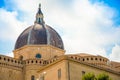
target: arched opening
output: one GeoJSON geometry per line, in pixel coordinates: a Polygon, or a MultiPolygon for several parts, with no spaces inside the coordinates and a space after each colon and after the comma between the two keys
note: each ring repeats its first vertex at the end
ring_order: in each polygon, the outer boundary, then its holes
{"type": "Polygon", "coordinates": [[[31,80],[35,80],[35,76],[33,74],[31,77],[31,80]]]}
{"type": "Polygon", "coordinates": [[[89,60],[89,58],[86,59],[89,60]]]}
{"type": "Polygon", "coordinates": [[[11,59],[8,59],[8,63],[10,60],[11,59]]]}
{"type": "Polygon", "coordinates": [[[23,56],[22,55],[18,58],[21,60],[23,60],[23,56]]]}
{"type": "Polygon", "coordinates": [[[93,58],[90,59],[93,60],[93,58]]]}
{"type": "Polygon", "coordinates": [[[100,62],[102,60],[100,57],[100,62]]]}
{"type": "Polygon", "coordinates": [[[85,61],[84,57],[83,60],[84,61],[85,61]]]}
{"type": "Polygon", "coordinates": [[[33,60],[30,62],[33,63],[33,60]]]}
{"type": "Polygon", "coordinates": [[[6,60],[6,58],[3,59],[6,60]]]}
{"type": "Polygon", "coordinates": [[[15,62],[16,63],[17,63],[16,59],[15,62]]]}
{"type": "Polygon", "coordinates": [[[97,58],[94,59],[97,60],[97,58]]]}

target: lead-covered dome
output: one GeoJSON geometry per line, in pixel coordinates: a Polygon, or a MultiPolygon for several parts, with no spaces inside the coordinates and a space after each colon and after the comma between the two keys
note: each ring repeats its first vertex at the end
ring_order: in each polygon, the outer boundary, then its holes
{"type": "Polygon", "coordinates": [[[29,27],[23,31],[19,37],[18,38],[15,45],[15,49],[17,49],[23,47],[25,45],[51,45],[61,49],[64,49],[63,41],[62,40],[58,33],[52,28],[44,23],[43,17],[43,13],[41,11],[41,6],[39,6],[39,9],[36,15],[36,20],[34,25],[29,27]]]}

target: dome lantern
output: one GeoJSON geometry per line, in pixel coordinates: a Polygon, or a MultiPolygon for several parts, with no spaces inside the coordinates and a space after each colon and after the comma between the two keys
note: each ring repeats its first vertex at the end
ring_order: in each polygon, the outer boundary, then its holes
{"type": "Polygon", "coordinates": [[[43,17],[44,18],[43,14],[41,10],[41,4],[39,4],[38,12],[36,14],[36,19],[35,23],[37,23],[43,25],[44,23],[43,17]]]}

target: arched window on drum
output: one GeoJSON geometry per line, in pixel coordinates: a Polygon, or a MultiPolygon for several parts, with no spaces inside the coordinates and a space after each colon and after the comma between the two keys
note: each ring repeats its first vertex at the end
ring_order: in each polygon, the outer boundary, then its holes
{"type": "Polygon", "coordinates": [[[31,77],[31,80],[35,80],[35,76],[33,74],[31,77]]]}

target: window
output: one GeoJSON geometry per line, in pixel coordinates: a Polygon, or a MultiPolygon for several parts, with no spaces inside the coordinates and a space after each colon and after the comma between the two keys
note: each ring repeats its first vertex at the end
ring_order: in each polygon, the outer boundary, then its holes
{"type": "Polygon", "coordinates": [[[18,58],[21,60],[23,60],[23,56],[22,55],[18,58]]]}
{"type": "Polygon", "coordinates": [[[82,75],[86,74],[85,73],[85,71],[82,71],[82,75]]]}
{"type": "Polygon", "coordinates": [[[58,78],[61,78],[61,69],[58,69],[58,78]]]}
{"type": "Polygon", "coordinates": [[[39,24],[41,21],[41,19],[39,17],[38,20],[39,24]]]}
{"type": "Polygon", "coordinates": [[[38,55],[37,53],[35,57],[37,58],[41,58],[41,54],[38,53],[38,55]]]}
{"type": "Polygon", "coordinates": [[[31,77],[31,80],[35,80],[35,76],[33,74],[31,77]]]}

